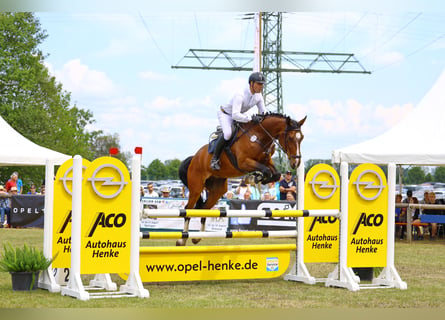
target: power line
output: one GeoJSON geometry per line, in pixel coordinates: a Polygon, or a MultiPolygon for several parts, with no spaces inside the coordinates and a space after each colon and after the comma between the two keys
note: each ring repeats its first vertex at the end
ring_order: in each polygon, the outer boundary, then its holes
{"type": "Polygon", "coordinates": [[[149,35],[159,52],[169,65],[171,65],[171,63],[158,44],[150,31],[147,24],[146,24],[145,20],[139,11],[139,15],[144,26],[149,35]]]}
{"type": "Polygon", "coordinates": [[[194,13],[195,27],[196,27],[197,35],[200,49],[201,47],[202,49],[202,45],[200,35],[198,23],[196,15],[196,13],[194,13]]]}
{"type": "MultiPolygon", "coordinates": [[[[421,51],[427,48],[435,43],[441,39],[445,37],[445,34],[443,34],[438,37],[422,46],[408,54],[409,55],[406,55],[405,59],[411,56],[416,54],[421,51]]],[[[387,68],[399,62],[397,61],[392,63],[391,63],[381,67],[373,71],[374,73],[377,71],[379,71],[387,68]]]]}
{"type": "Polygon", "coordinates": [[[376,51],[384,46],[390,41],[393,39],[405,29],[412,23],[419,18],[422,13],[418,13],[417,15],[400,28],[387,39],[377,48],[374,49],[374,51],[371,51],[367,53],[362,57],[365,58],[371,54],[372,52],[376,52],[376,51]]]}
{"type": "Polygon", "coordinates": [[[333,50],[341,44],[349,34],[351,34],[353,30],[357,27],[367,14],[366,11],[361,17],[355,24],[342,38],[331,50],[333,50]]]}

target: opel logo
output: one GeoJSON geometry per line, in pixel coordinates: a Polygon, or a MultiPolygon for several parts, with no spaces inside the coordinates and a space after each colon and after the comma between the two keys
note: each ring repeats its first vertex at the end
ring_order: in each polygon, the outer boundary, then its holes
{"type": "Polygon", "coordinates": [[[311,185],[313,193],[315,194],[317,198],[325,200],[330,198],[332,197],[339,186],[338,185],[337,180],[334,174],[327,170],[321,170],[317,172],[309,183],[311,185]],[[334,184],[329,184],[329,181],[317,181],[316,179],[319,175],[324,173],[329,175],[328,176],[332,179],[333,183],[334,184]],[[324,196],[319,193],[320,189],[331,189],[331,191],[328,195],[324,196]],[[315,187],[318,186],[318,188],[315,187]]]}
{"type": "MultiPolygon", "coordinates": [[[[73,170],[73,167],[71,166],[65,171],[64,176],[58,179],[62,181],[62,182],[64,190],[71,196],[72,196],[72,188],[70,189],[67,184],[67,183],[69,180],[72,184],[73,179],[72,177],[68,177],[69,173],[73,170]]],[[[86,166],[82,166],[83,171],[86,170],[86,166]]]]}
{"type": "Polygon", "coordinates": [[[86,180],[91,181],[92,187],[97,196],[102,198],[109,199],[113,198],[119,195],[123,188],[128,182],[124,182],[124,177],[122,172],[119,168],[114,165],[110,164],[103,164],[95,169],[93,173],[92,177],[86,180]],[[105,168],[112,168],[118,173],[119,177],[119,181],[113,181],[114,177],[97,177],[98,173],[105,168]],[[101,193],[97,188],[95,184],[101,182],[100,186],[104,187],[105,186],[119,186],[117,191],[110,195],[101,193]]]}
{"type": "Polygon", "coordinates": [[[356,181],[352,184],[355,184],[357,192],[362,199],[364,200],[371,201],[377,199],[380,195],[385,187],[383,184],[382,178],[381,177],[378,173],[373,170],[365,170],[358,176],[356,181]],[[379,182],[378,185],[377,184],[376,186],[374,181],[361,181],[362,177],[367,174],[371,174],[377,177],[379,182]],[[365,190],[374,189],[378,190],[376,194],[372,197],[368,197],[363,194],[361,190],[361,189],[365,190]],[[362,188],[360,187],[363,186],[362,188]]]}

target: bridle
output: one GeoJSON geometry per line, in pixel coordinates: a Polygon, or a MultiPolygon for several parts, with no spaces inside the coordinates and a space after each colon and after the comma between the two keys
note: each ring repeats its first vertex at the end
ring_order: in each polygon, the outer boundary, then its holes
{"type": "MultiPolygon", "coordinates": [[[[254,141],[262,146],[265,151],[266,156],[267,155],[271,154],[274,145],[277,145],[281,150],[287,154],[289,137],[288,133],[292,131],[301,131],[301,126],[297,123],[294,125],[290,125],[286,119],[286,127],[283,133],[284,135],[284,147],[280,144],[279,138],[274,138],[270,132],[262,125],[262,121],[258,123],[259,126],[270,139],[270,142],[265,144],[258,140],[254,141]]],[[[293,159],[301,159],[301,155],[287,155],[293,159]]],[[[250,136],[248,133],[248,130],[243,129],[244,133],[250,136]]]]}

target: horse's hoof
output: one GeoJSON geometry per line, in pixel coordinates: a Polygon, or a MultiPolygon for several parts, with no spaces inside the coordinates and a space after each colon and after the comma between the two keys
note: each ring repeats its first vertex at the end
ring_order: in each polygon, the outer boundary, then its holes
{"type": "Polygon", "coordinates": [[[262,174],[260,175],[255,175],[254,181],[256,184],[263,180],[263,178],[264,178],[262,174]]]}
{"type": "Polygon", "coordinates": [[[184,240],[177,240],[176,242],[176,246],[183,246],[186,244],[182,241],[184,240]]]}
{"type": "Polygon", "coordinates": [[[198,244],[201,240],[202,239],[192,239],[192,243],[194,244],[198,244]]]}

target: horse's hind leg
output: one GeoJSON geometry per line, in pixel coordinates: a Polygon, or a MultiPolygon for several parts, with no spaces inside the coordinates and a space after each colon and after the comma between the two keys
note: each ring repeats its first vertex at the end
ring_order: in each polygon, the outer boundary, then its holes
{"type": "MultiPolygon", "coordinates": [[[[208,190],[208,197],[206,201],[203,205],[203,209],[209,209],[213,208],[218,201],[224,194],[227,190],[227,179],[223,178],[211,178],[206,181],[206,186],[208,190]]],[[[206,218],[201,218],[201,224],[200,231],[205,231],[205,226],[206,218]]],[[[192,242],[195,244],[199,243],[201,239],[192,239],[192,242]]]]}

